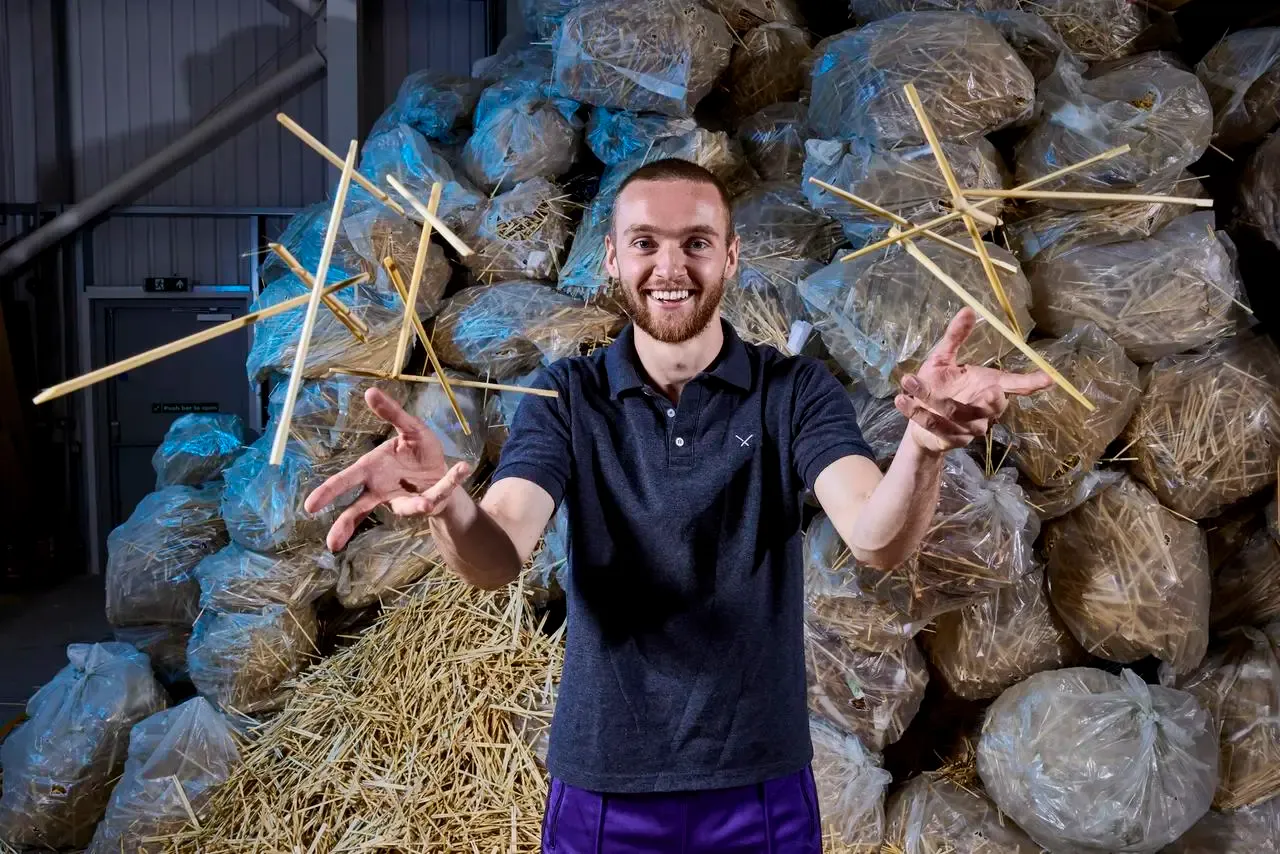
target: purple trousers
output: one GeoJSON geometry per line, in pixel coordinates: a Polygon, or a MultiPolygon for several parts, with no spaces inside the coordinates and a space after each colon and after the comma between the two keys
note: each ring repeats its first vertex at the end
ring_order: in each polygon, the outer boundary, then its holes
{"type": "Polygon", "coordinates": [[[542,829],[542,850],[548,854],[779,854],[822,854],[821,827],[816,789],[811,769],[805,770],[760,784],[713,790],[669,793],[609,794],[587,791],[552,779],[542,829]]]}

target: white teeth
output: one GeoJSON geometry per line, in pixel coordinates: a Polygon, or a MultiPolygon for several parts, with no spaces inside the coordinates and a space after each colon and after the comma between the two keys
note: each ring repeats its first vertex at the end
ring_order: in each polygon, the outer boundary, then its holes
{"type": "Polygon", "coordinates": [[[690,294],[689,289],[683,290],[671,290],[650,292],[650,296],[660,301],[679,301],[687,298],[690,294]]]}

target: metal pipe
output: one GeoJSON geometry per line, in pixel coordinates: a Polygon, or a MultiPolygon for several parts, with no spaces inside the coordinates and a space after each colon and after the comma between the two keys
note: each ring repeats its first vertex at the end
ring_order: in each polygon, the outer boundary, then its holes
{"type": "Polygon", "coordinates": [[[0,255],[0,279],[11,274],[43,252],[91,223],[114,206],[131,201],[165,180],[243,128],[275,108],[279,101],[294,94],[322,77],[326,67],[323,55],[314,49],[255,88],[208,116],[178,139],[85,199],[71,207],[44,226],[17,241],[0,255]]]}

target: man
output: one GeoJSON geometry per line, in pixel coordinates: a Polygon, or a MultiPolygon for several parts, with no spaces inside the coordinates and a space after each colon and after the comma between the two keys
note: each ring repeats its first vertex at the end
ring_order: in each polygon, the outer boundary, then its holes
{"type": "Polygon", "coordinates": [[[467,466],[446,467],[438,440],[386,396],[370,390],[366,401],[398,434],[309,495],[306,508],[314,512],[357,484],[365,490],[334,524],[327,544],[340,550],[363,517],[383,502],[401,515],[428,514],[435,542],[450,568],[469,583],[493,589],[514,581],[562,500],[569,515],[568,623],[563,674],[551,731],[548,767],[552,779],[543,826],[543,848],[552,852],[717,852],[819,853],[821,837],[808,727],[802,624],[801,492],[808,486],[858,560],[889,572],[917,549],[936,507],[943,454],[983,434],[1005,407],[1006,395],[1031,393],[1048,385],[1049,378],[956,364],[956,354],[976,321],[972,311],[960,312],[917,375],[904,377],[896,405],[911,421],[892,465],[882,476],[859,432],[848,394],[820,362],[744,344],[718,313],[725,284],[736,272],[739,246],[725,189],[710,173],[689,162],[670,160],[648,164],[628,176],[617,196],[606,253],[607,272],[620,282],[632,322],[607,349],[551,364],[539,382],[559,397],[526,396],[521,404],[491,486],[478,505],[461,489],[467,466]]]}

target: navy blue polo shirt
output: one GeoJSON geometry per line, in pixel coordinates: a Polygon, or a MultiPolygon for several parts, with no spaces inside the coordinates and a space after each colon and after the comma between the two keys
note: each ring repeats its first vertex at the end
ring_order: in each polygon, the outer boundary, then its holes
{"type": "Polygon", "coordinates": [[[813,759],[808,724],[803,639],[802,493],[827,465],[848,454],[874,456],[860,434],[849,395],[821,362],[744,343],[723,320],[725,343],[715,362],[686,385],[676,405],[648,385],[637,357],[630,325],[605,349],[555,362],[533,384],[558,391],[558,398],[525,395],[518,409],[493,480],[516,476],[534,482],[567,507],[569,525],[566,648],[546,763],[552,776],[574,786],[604,792],[646,792],[717,788],[756,783],[800,770],[813,759]]]}

